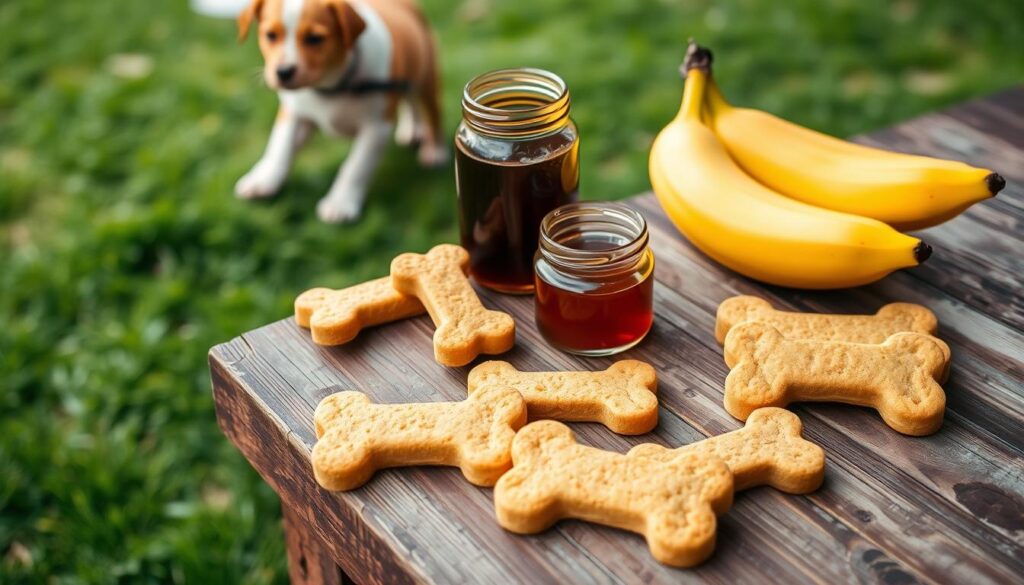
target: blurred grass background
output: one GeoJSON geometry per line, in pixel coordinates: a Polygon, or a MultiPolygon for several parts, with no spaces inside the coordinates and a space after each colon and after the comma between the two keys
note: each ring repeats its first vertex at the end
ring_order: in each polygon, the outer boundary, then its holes
{"type": "MultiPolygon", "coordinates": [[[[232,183],[258,158],[269,131],[276,97],[260,85],[258,49],[235,44],[233,23],[194,16],[185,2],[10,0],[0,4],[0,540],[0,582],[83,582],[266,583],[287,579],[277,499],[221,435],[215,423],[205,357],[210,346],[290,313],[293,296],[312,285],[339,287],[383,274],[393,254],[455,239],[452,171],[422,172],[410,152],[395,148],[385,160],[361,222],[341,227],[318,224],[313,205],[326,191],[348,145],[318,138],[304,151],[282,194],[272,202],[244,203],[232,198],[232,183]]],[[[646,190],[646,148],[676,108],[680,93],[677,67],[689,35],[716,50],[716,74],[734,102],[760,107],[809,126],[841,135],[863,132],[1024,80],[1024,5],[1019,1],[799,0],[783,3],[730,0],[624,2],[617,0],[424,0],[441,40],[448,131],[458,122],[458,92],[471,75],[493,68],[532,64],[564,75],[574,95],[574,114],[582,136],[582,192],[587,199],[611,199],[646,190]]]]}

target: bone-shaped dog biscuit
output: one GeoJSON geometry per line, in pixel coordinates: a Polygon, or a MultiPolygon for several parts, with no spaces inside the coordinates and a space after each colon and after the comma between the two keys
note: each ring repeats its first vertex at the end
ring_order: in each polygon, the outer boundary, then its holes
{"type": "Polygon", "coordinates": [[[331,490],[350,490],[365,484],[377,469],[414,465],[444,465],[460,467],[466,479],[477,485],[490,486],[511,466],[510,446],[516,431],[527,422],[526,405],[519,393],[508,387],[490,386],[459,402],[404,404],[373,404],[363,393],[352,391],[336,393],[324,398],[315,410],[314,423],[318,439],[311,456],[315,478],[322,486],[331,490]]]}
{"type": "Polygon", "coordinates": [[[457,245],[442,244],[432,248],[426,255],[407,253],[396,257],[391,264],[392,283],[398,291],[419,298],[429,313],[437,328],[433,337],[435,358],[439,363],[449,366],[461,366],[467,364],[480,354],[500,354],[512,348],[515,338],[515,323],[509,314],[484,308],[466,276],[469,260],[468,252],[457,245]]]}
{"type": "MultiPolygon", "coordinates": [[[[933,312],[920,305],[900,302],[887,304],[872,315],[804,313],[776,310],[764,299],[752,296],[737,296],[725,300],[719,305],[716,318],[715,333],[717,341],[722,345],[729,330],[739,324],[751,321],[762,322],[775,328],[787,338],[879,344],[892,335],[901,332],[914,332],[935,336],[938,328],[938,321],[933,312]]],[[[940,345],[945,357],[945,365],[940,381],[944,381],[947,375],[951,353],[949,346],[936,336],[935,340],[940,345]]]]}
{"type": "Polygon", "coordinates": [[[640,434],[648,432],[656,426],[658,418],[658,402],[655,394],[657,383],[656,371],[648,364],[635,360],[623,360],[602,371],[523,372],[504,361],[488,361],[477,366],[469,373],[468,388],[470,394],[488,385],[510,386],[520,392],[526,401],[531,419],[600,422],[616,433],[625,434],[640,434]]]}
{"type": "Polygon", "coordinates": [[[628,456],[654,457],[666,462],[681,453],[694,452],[715,456],[723,460],[732,472],[736,491],[763,485],[769,485],[785,492],[799,494],[812,492],[820,486],[824,478],[825,454],[819,446],[801,437],[802,423],[796,415],[784,409],[770,407],[757,409],[747,418],[745,426],[741,429],[705,439],[673,450],[651,443],[638,445],[629,451],[628,456]]]}
{"type": "Polygon", "coordinates": [[[644,535],[653,556],[662,563],[682,567],[692,566],[706,559],[714,549],[717,519],[732,504],[733,478],[724,461],[701,453],[684,453],[667,461],[654,457],[634,457],[577,444],[569,427],[554,421],[538,421],[527,425],[516,435],[512,448],[513,468],[498,481],[494,493],[497,518],[502,527],[517,533],[537,533],[564,518],[574,518],[624,529],[644,535]]]}
{"type": "Polygon", "coordinates": [[[295,318],[298,325],[310,329],[312,341],[321,345],[340,345],[352,340],[363,328],[415,316],[426,312],[418,298],[400,293],[393,288],[390,277],[384,277],[359,284],[343,289],[314,288],[306,291],[295,299],[295,318]]]}
{"type": "Polygon", "coordinates": [[[881,343],[891,335],[901,332],[913,332],[936,335],[938,324],[935,314],[923,306],[909,303],[889,303],[872,315],[802,313],[776,310],[764,299],[752,296],[737,296],[725,300],[717,307],[715,339],[721,344],[732,327],[748,321],[755,321],[768,324],[779,330],[785,337],[793,339],[811,339],[865,343],[881,343]]]}
{"type": "Polygon", "coordinates": [[[890,427],[907,435],[927,435],[939,429],[944,415],[945,395],[938,381],[944,366],[944,354],[933,337],[916,333],[896,333],[881,344],[871,344],[787,339],[773,327],[758,322],[749,322],[733,328],[725,339],[727,364],[732,368],[725,382],[725,409],[734,416],[744,421],[755,409],[766,406],[783,406],[794,401],[831,401],[874,407],[890,427]]]}

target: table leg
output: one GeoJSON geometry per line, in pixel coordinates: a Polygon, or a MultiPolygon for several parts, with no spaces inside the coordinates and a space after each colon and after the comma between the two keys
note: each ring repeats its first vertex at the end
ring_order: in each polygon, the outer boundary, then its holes
{"type": "Polygon", "coordinates": [[[309,529],[310,523],[304,519],[302,511],[282,501],[282,511],[288,558],[290,580],[293,585],[353,585],[354,581],[346,575],[322,545],[318,536],[309,529]]]}

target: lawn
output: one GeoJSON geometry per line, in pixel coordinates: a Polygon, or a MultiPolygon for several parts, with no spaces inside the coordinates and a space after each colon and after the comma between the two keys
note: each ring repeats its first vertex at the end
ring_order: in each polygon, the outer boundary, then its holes
{"type": "MultiPolygon", "coordinates": [[[[185,2],[6,0],[0,6],[0,385],[0,582],[163,582],[188,583],[283,582],[287,571],[276,497],[221,435],[214,419],[206,361],[208,347],[290,313],[293,296],[312,285],[340,286],[383,274],[394,254],[456,238],[452,170],[423,172],[411,152],[393,148],[380,172],[363,219],[351,226],[326,226],[315,220],[314,204],[327,188],[348,146],[319,138],[304,152],[282,195],[270,202],[246,203],[232,197],[232,184],[259,156],[273,116],[275,97],[261,86],[257,48],[235,43],[233,23],[194,16],[185,2]]],[[[497,67],[532,65],[562,73],[574,94],[574,114],[582,136],[582,194],[587,199],[619,198],[646,189],[646,148],[677,106],[680,84],[676,70],[689,35],[716,49],[716,73],[730,98],[839,135],[862,132],[1024,80],[1024,7],[1019,0],[990,0],[967,8],[962,0],[703,1],[543,0],[426,0],[426,11],[441,35],[446,123],[449,134],[457,122],[460,86],[473,74],[497,67]]]]}

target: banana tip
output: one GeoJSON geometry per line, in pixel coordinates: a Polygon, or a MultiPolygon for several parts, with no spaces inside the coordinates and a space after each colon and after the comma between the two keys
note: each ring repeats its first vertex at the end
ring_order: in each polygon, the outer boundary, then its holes
{"type": "Polygon", "coordinates": [[[691,69],[700,69],[704,71],[709,71],[713,60],[713,55],[709,48],[700,46],[692,39],[690,39],[682,66],[680,68],[680,72],[684,78],[691,69]]]}
{"type": "Polygon", "coordinates": [[[997,173],[993,172],[986,176],[985,181],[992,195],[994,196],[998,193],[1005,187],[1006,183],[1005,179],[997,173]]]}
{"type": "Polygon", "coordinates": [[[914,257],[918,264],[922,263],[930,257],[933,251],[931,246],[923,241],[920,241],[915,247],[913,251],[914,257]]]}

